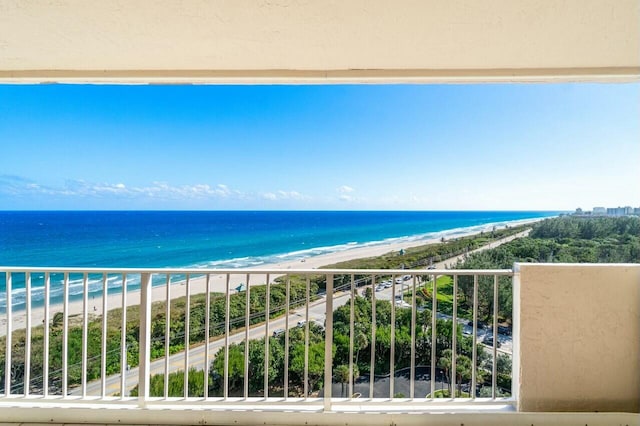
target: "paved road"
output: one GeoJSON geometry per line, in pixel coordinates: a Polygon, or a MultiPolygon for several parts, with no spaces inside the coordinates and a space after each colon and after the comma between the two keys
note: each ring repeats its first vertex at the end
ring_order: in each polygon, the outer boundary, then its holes
{"type": "MultiPolygon", "coordinates": [[[[323,324],[325,316],[326,305],[324,297],[317,301],[312,303],[309,308],[309,321],[316,321],[323,324]]],[[[204,369],[205,344],[189,349],[189,367],[204,369]]],[[[106,381],[106,394],[110,395],[121,392],[121,377],[119,373],[108,377],[106,381]]],[[[185,369],[185,352],[180,352],[169,357],[169,371],[173,372],[185,369]]],[[[127,373],[126,382],[127,395],[138,383],[138,367],[130,369],[127,373]]],[[[291,312],[289,316],[289,328],[296,327],[299,320],[306,320],[304,306],[291,312]]],[[[261,324],[249,329],[249,340],[259,339],[265,336],[266,330],[265,325],[261,324]]],[[[151,375],[164,374],[165,370],[165,357],[151,363],[150,371],[151,375]]],[[[209,364],[215,355],[225,344],[225,339],[223,338],[209,343],[210,356],[209,364]]],[[[269,334],[278,329],[286,329],[286,316],[270,321],[269,326],[269,334]]],[[[87,384],[87,395],[100,395],[102,382],[98,380],[87,384]]],[[[334,309],[349,302],[349,293],[335,294],[333,301],[334,309]]],[[[245,338],[245,331],[240,331],[229,336],[229,344],[243,342],[245,338]]],[[[81,389],[77,388],[71,391],[71,395],[81,395],[81,389]]]]}
{"type": "MultiPolygon", "coordinates": [[[[390,395],[390,376],[377,376],[374,378],[373,393],[373,397],[380,398],[387,398],[401,394],[405,397],[409,398],[410,394],[411,371],[409,367],[394,372],[394,395],[390,395]]],[[[431,394],[431,368],[424,366],[416,366],[414,380],[414,396],[418,398],[424,398],[431,394]]],[[[370,384],[370,379],[369,375],[364,375],[354,379],[353,391],[358,397],[365,398],[369,398],[370,384]]],[[[344,384],[334,382],[332,385],[332,396],[337,397],[348,397],[348,384],[344,384]]],[[[436,369],[436,373],[435,390],[448,389],[447,378],[445,378],[441,369],[436,369]]],[[[324,388],[318,393],[321,398],[324,393],[324,388]]]]}
{"type": "MultiPolygon", "coordinates": [[[[325,299],[321,299],[312,303],[309,308],[309,321],[316,321],[324,324],[326,306],[325,299]]],[[[204,369],[205,345],[200,345],[189,350],[189,367],[204,369]]],[[[121,392],[121,377],[119,373],[108,377],[106,381],[106,395],[112,395],[121,392]]],[[[180,352],[169,357],[169,371],[173,372],[185,369],[185,352],[180,352]]],[[[138,368],[131,368],[126,375],[126,395],[138,384],[138,368]]],[[[528,235],[528,230],[484,246],[469,253],[493,248],[517,238],[528,235]]],[[[289,318],[289,327],[296,327],[298,322],[305,318],[305,308],[301,307],[291,312],[289,318]]],[[[165,368],[165,358],[151,362],[150,375],[164,374],[165,368]]],[[[349,292],[335,293],[333,300],[334,309],[345,304],[349,301],[349,292]]],[[[249,332],[249,339],[259,339],[265,336],[265,324],[252,327],[249,332]]],[[[87,395],[100,395],[102,385],[100,379],[87,384],[87,395]]],[[[498,339],[503,345],[498,351],[511,354],[511,340],[509,336],[499,335],[498,339]]],[[[443,269],[454,264],[466,255],[461,255],[434,264],[435,269],[443,269]]],[[[269,321],[269,333],[277,329],[285,329],[286,317],[269,321]]],[[[225,342],[224,338],[210,343],[210,363],[216,352],[224,346],[225,342]]],[[[376,292],[376,298],[380,300],[392,300],[392,288],[387,288],[381,291],[376,292]]],[[[246,332],[242,331],[229,336],[229,343],[238,343],[244,341],[246,332]]],[[[81,387],[71,390],[70,395],[81,395],[81,387]]],[[[486,330],[479,330],[478,337],[480,343],[485,336],[486,330]]],[[[465,333],[471,329],[463,319],[457,319],[463,324],[465,333]]],[[[397,296],[402,290],[402,286],[407,287],[403,284],[395,284],[397,296]]],[[[443,314],[437,314],[443,318],[452,319],[443,314]]]]}
{"type": "MultiPolygon", "coordinates": [[[[512,353],[512,337],[509,335],[498,333],[498,340],[501,346],[496,350],[501,353],[511,355],[512,353]]],[[[492,346],[484,345],[483,340],[487,337],[492,336],[493,332],[492,325],[490,324],[485,328],[477,328],[477,341],[488,349],[492,350],[492,346]]],[[[470,336],[473,334],[473,327],[468,324],[470,320],[462,318],[457,318],[457,321],[462,327],[463,334],[470,336]]],[[[392,300],[392,292],[391,288],[387,288],[387,289],[376,292],[376,298],[380,300],[392,300]]],[[[411,287],[407,287],[407,283],[412,283],[409,281],[404,283],[395,285],[395,292],[396,298],[403,293],[410,291],[411,287]]],[[[436,317],[440,319],[453,320],[453,316],[438,312],[436,317]]]]}

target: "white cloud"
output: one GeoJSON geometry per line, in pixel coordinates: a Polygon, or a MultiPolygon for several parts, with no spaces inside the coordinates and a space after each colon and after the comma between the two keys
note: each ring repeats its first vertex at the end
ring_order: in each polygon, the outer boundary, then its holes
{"type": "Polygon", "coordinates": [[[243,196],[242,192],[231,190],[227,185],[219,184],[213,187],[207,184],[201,184],[174,186],[164,182],[154,182],[149,186],[129,187],[123,183],[92,183],[81,180],[68,180],[61,186],[45,186],[21,177],[4,175],[0,179],[0,193],[15,195],[45,195],[71,197],[103,197],[138,198],[142,196],[157,199],[188,199],[211,198],[225,198],[235,196],[239,198],[243,196]]]}
{"type": "Polygon", "coordinates": [[[338,193],[343,194],[351,193],[355,191],[355,189],[347,185],[342,185],[336,189],[338,193]]]}
{"type": "Polygon", "coordinates": [[[352,187],[347,185],[343,185],[335,189],[339,193],[338,198],[338,200],[342,202],[352,202],[357,201],[357,198],[352,195],[355,191],[356,190],[352,187]]]}
{"type": "Polygon", "coordinates": [[[310,198],[296,191],[287,191],[279,190],[275,192],[266,192],[261,194],[261,198],[272,201],[281,200],[306,200],[310,198]]]}
{"type": "Polygon", "coordinates": [[[133,193],[146,195],[153,198],[178,199],[194,199],[217,198],[226,198],[234,196],[240,197],[242,194],[238,191],[231,190],[227,185],[219,184],[214,187],[207,184],[184,185],[178,186],[173,186],[163,182],[153,182],[152,185],[144,187],[135,187],[130,190],[133,193]]]}
{"type": "Polygon", "coordinates": [[[306,197],[296,191],[290,191],[288,192],[280,190],[278,193],[282,199],[287,199],[300,200],[305,198],[306,197]]]}
{"type": "Polygon", "coordinates": [[[55,186],[45,186],[18,176],[0,175],[0,194],[5,194],[13,196],[44,195],[55,197],[70,198],[120,199],[183,200],[219,200],[223,199],[248,201],[261,199],[273,201],[296,201],[309,200],[309,197],[295,190],[285,191],[286,190],[269,191],[262,193],[247,193],[233,189],[222,183],[212,185],[201,183],[189,185],[172,185],[166,182],[155,181],[148,185],[136,186],[130,186],[122,182],[114,183],[94,183],[81,180],[68,180],[63,185],[55,186]]]}
{"type": "Polygon", "coordinates": [[[45,189],[35,182],[23,177],[14,175],[8,175],[0,175],[0,194],[15,195],[22,195],[25,193],[30,193],[41,192],[45,189]]]}

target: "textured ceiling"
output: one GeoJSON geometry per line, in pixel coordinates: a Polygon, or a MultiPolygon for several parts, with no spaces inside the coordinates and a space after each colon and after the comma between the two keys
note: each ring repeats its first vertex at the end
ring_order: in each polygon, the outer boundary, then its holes
{"type": "Polygon", "coordinates": [[[435,81],[457,81],[638,80],[640,73],[640,0],[388,0],[287,1],[207,0],[108,0],[0,0],[0,81],[21,81],[220,82],[435,81]]]}

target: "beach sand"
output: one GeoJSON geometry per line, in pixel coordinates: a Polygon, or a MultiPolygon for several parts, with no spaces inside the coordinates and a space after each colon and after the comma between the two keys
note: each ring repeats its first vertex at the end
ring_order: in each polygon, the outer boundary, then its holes
{"type": "MultiPolygon", "coordinates": [[[[361,247],[356,247],[342,251],[319,255],[300,260],[284,261],[280,263],[266,264],[244,269],[242,273],[230,274],[229,281],[229,286],[231,293],[235,293],[235,288],[242,283],[246,285],[246,270],[267,270],[290,271],[315,269],[328,265],[355,259],[379,256],[400,250],[440,242],[440,237],[427,240],[423,239],[409,242],[392,243],[361,247]]],[[[102,315],[103,309],[103,297],[97,295],[88,299],[87,314],[93,317],[102,315]]],[[[227,284],[225,274],[210,274],[210,288],[212,292],[225,293],[227,284]]],[[[199,277],[190,279],[189,285],[191,296],[206,292],[206,277],[199,277]]],[[[12,312],[12,330],[24,329],[26,325],[26,310],[12,312]]],[[[187,283],[177,281],[171,285],[170,292],[171,299],[186,296],[187,283]]],[[[45,316],[44,307],[32,308],[31,315],[31,325],[36,326],[44,323],[45,316]]],[[[69,302],[68,317],[81,316],[84,309],[82,299],[69,302]]],[[[109,294],[107,298],[107,310],[123,307],[121,292],[113,294],[109,294]]],[[[166,301],[166,285],[153,286],[152,293],[152,302],[166,301]]],[[[126,306],[140,305],[140,290],[126,292],[126,306]]],[[[251,273],[249,285],[264,285],[266,281],[266,275],[251,273]]],[[[434,265],[439,269],[451,266],[462,256],[457,256],[434,265]]],[[[63,312],[63,304],[50,305],[49,314],[50,321],[57,312],[63,312]]],[[[6,335],[6,317],[1,317],[0,322],[0,336],[6,335]]],[[[487,249],[511,240],[516,237],[509,237],[477,250],[487,249]]],[[[456,235],[455,238],[477,234],[481,231],[475,231],[456,235]]],[[[272,274],[268,279],[272,282],[283,274],[272,274]]],[[[533,220],[520,222],[530,224],[533,220]]],[[[508,225],[514,226],[519,224],[514,222],[508,225]]],[[[524,236],[527,232],[518,235],[518,237],[524,236]]],[[[485,231],[490,230],[493,226],[489,226],[485,231]]]]}

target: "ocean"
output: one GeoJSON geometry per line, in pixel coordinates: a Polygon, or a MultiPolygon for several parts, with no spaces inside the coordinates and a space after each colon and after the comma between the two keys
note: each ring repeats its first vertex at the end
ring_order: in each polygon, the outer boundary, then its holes
{"type": "MultiPolygon", "coordinates": [[[[560,212],[540,211],[5,211],[0,213],[0,266],[139,268],[149,267],[232,268],[250,267],[339,251],[360,246],[445,237],[449,238],[473,230],[502,225],[515,221],[556,216],[560,212]]],[[[14,274],[12,285],[12,305],[19,309],[25,302],[23,274],[14,274]]],[[[43,276],[33,275],[32,299],[35,306],[43,303],[43,276]]],[[[0,313],[6,309],[6,277],[0,273],[0,313]]],[[[81,278],[70,281],[70,298],[78,297],[82,292],[81,278]]],[[[61,290],[52,276],[52,302],[60,300],[61,290]]],[[[98,292],[101,286],[96,281],[89,289],[98,292]]],[[[128,288],[133,290],[138,287],[133,283],[128,288]]]]}

